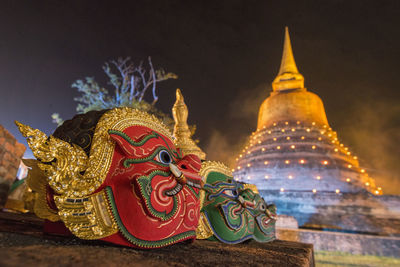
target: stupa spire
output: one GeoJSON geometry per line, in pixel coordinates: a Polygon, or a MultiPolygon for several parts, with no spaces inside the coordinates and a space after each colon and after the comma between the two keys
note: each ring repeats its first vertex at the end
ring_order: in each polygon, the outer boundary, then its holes
{"type": "Polygon", "coordinates": [[[295,62],[292,49],[288,27],[285,27],[285,34],[284,45],[281,63],[281,64],[278,76],[284,73],[299,73],[295,62]]]}
{"type": "Polygon", "coordinates": [[[279,91],[291,89],[300,89],[304,88],[304,78],[299,72],[297,68],[293,54],[288,27],[285,27],[285,35],[283,51],[281,63],[279,72],[272,84],[274,91],[279,91]]]}

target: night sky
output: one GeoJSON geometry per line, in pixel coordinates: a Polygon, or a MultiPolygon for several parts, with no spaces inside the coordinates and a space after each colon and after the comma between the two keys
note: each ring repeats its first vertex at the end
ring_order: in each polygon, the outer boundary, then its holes
{"type": "Polygon", "coordinates": [[[400,55],[400,1],[229,1],[109,1],[105,3],[98,1],[2,1],[0,5],[0,123],[21,141],[26,144],[12,121],[17,120],[51,134],[57,126],[51,122],[51,114],[58,111],[65,120],[75,115],[77,90],[70,87],[75,80],[89,76],[94,77],[105,86],[107,81],[101,67],[107,60],[130,56],[137,62],[151,56],[155,66],[177,74],[179,79],[158,83],[158,108],[169,113],[175,99],[175,89],[180,87],[189,108],[189,123],[197,125],[196,137],[208,155],[208,159],[219,160],[231,164],[249,134],[256,129],[258,108],[271,90],[271,83],[279,69],[285,26],[289,26],[294,54],[299,71],[304,75],[307,89],[319,95],[324,103],[329,123],[338,133],[339,139],[359,157],[361,163],[386,193],[400,194],[400,77],[399,73],[400,55]]]}

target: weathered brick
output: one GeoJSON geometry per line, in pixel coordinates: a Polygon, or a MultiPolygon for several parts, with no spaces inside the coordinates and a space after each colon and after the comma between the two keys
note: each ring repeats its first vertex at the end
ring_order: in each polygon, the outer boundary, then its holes
{"type": "Polygon", "coordinates": [[[5,153],[3,159],[4,161],[13,162],[14,160],[14,158],[12,154],[10,153],[5,153]]]}
{"type": "Polygon", "coordinates": [[[0,164],[0,181],[2,177],[4,177],[7,173],[7,168],[6,170],[5,166],[1,166],[0,164]]]}
{"type": "Polygon", "coordinates": [[[6,142],[4,146],[5,150],[11,153],[14,153],[15,151],[15,146],[9,142],[6,142]]]}
{"type": "Polygon", "coordinates": [[[26,149],[25,145],[22,144],[17,142],[15,146],[15,155],[17,158],[21,158],[24,154],[26,149]]]}

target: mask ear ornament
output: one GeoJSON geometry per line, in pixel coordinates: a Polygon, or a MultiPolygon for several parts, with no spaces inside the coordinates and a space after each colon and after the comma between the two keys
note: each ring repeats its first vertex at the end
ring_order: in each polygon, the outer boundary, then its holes
{"type": "Polygon", "coordinates": [[[16,122],[22,134],[26,137],[35,157],[36,173],[41,173],[41,178],[32,179],[33,187],[42,190],[38,195],[41,212],[36,213],[39,217],[61,223],[74,235],[83,239],[97,239],[116,244],[139,248],[156,248],[166,246],[189,239],[195,239],[199,215],[199,187],[201,179],[198,174],[199,168],[190,166],[200,166],[200,160],[197,156],[181,158],[173,143],[171,133],[159,120],[145,112],[129,108],[116,108],[106,111],[92,112],[78,115],[58,128],[54,134],[48,137],[42,132],[20,123],[16,122]],[[79,143],[84,135],[90,142],[83,145],[79,143]],[[182,161],[190,168],[181,169],[182,161]]]}

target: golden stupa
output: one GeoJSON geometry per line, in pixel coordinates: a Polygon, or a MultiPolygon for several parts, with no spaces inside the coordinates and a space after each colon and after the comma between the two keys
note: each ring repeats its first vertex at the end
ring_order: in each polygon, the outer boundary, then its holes
{"type": "Polygon", "coordinates": [[[273,90],[270,96],[262,104],[259,111],[257,131],[268,127],[279,121],[300,121],[306,124],[316,123],[320,126],[327,125],[328,127],[328,123],[323,104],[320,98],[315,94],[308,91],[304,86],[304,78],[298,71],[293,55],[288,28],[286,27],[283,53],[279,73],[272,83],[273,90]]]}

